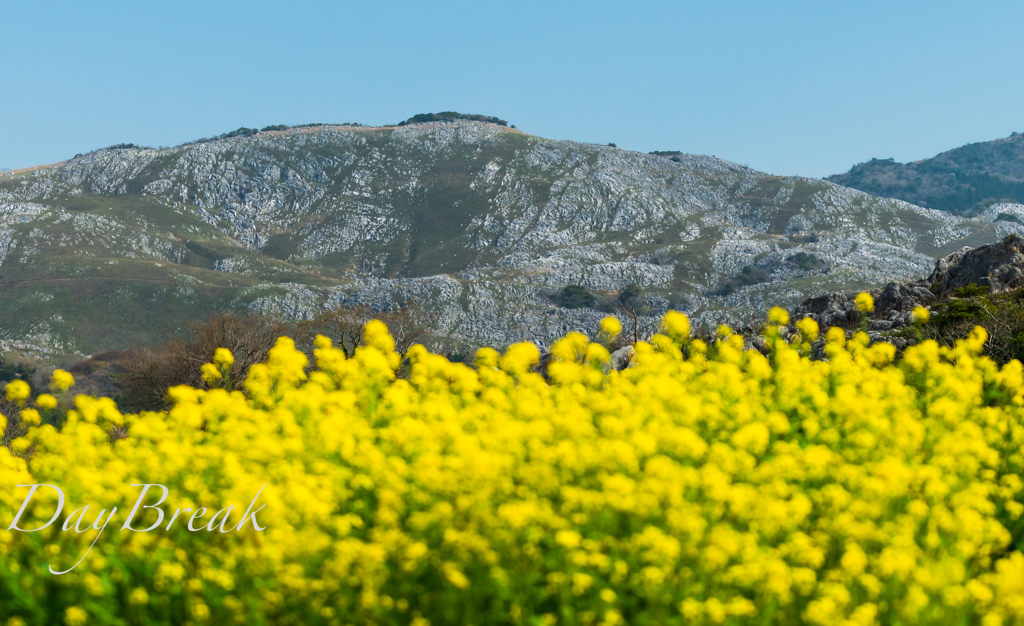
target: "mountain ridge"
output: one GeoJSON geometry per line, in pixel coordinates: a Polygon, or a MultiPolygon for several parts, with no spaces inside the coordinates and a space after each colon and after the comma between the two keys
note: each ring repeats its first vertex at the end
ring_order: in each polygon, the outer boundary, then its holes
{"type": "Polygon", "coordinates": [[[967,215],[975,214],[996,203],[1024,203],[1024,135],[1015,131],[1009,137],[969,144],[943,152],[933,157],[908,163],[898,163],[891,159],[875,159],[855,165],[846,173],[828,176],[826,180],[883,197],[899,199],[926,207],[967,215]]]}
{"type": "Polygon", "coordinates": [[[262,310],[304,320],[325,307],[366,303],[380,311],[412,299],[433,310],[438,340],[478,346],[530,340],[542,345],[570,329],[592,331],[606,312],[593,308],[566,309],[555,304],[551,291],[577,284],[600,298],[634,284],[643,289],[643,323],[651,326],[668,307],[684,310],[698,323],[742,322],[777,304],[794,305],[811,294],[866,286],[930,272],[936,256],[1024,231],[1024,225],[987,216],[969,220],[895,200],[881,199],[819,179],[773,176],[714,157],[673,153],[671,157],[563,140],[549,140],[497,124],[465,120],[390,127],[322,126],[228,138],[163,149],[103,149],[45,169],[0,176],[0,339],[62,353],[86,353],[150,341],[214,310],[262,310]]]}

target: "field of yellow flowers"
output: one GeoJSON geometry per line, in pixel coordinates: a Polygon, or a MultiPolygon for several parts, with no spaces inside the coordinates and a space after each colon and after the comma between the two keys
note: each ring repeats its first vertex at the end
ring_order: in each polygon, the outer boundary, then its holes
{"type": "MultiPolygon", "coordinates": [[[[352,359],[318,337],[314,368],[288,338],[280,338],[267,363],[253,367],[241,393],[221,390],[232,356],[221,350],[203,372],[210,389],[173,388],[170,412],[121,415],[111,399],[78,396],[61,430],[46,424],[48,412],[70,400],[69,375],[58,373],[53,393],[28,399],[27,387],[7,386],[29,430],[0,452],[0,625],[38,624],[473,624],[679,624],[1024,624],[1024,504],[1024,369],[1016,360],[1000,368],[981,354],[986,337],[980,328],[951,350],[925,341],[895,360],[894,348],[834,329],[826,335],[826,361],[808,358],[819,329],[807,319],[787,343],[776,330],[789,316],[775,308],[767,332],[770,354],[742,350],[742,339],[723,326],[711,344],[691,338],[687,317],[670,311],[659,335],[637,345],[636,365],[620,372],[603,367],[618,323],[609,318],[593,342],[575,332],[554,345],[547,380],[531,370],[540,354],[530,343],[477,351],[472,368],[413,346],[405,366],[383,324],[371,321],[352,359]],[[59,486],[67,498],[61,518],[36,533],[6,530],[28,495],[29,483],[59,486]],[[121,529],[141,490],[132,484],[166,485],[162,524],[148,533],[121,529]],[[231,532],[207,523],[214,512],[234,505],[226,525],[234,526],[259,492],[258,523],[231,532]],[[166,529],[175,509],[210,509],[192,532],[181,517],[166,529]],[[98,511],[119,509],[100,537],[90,527],[98,511]],[[79,534],[69,513],[87,504],[79,534]]],[[[40,487],[19,520],[22,530],[44,526],[57,506],[56,490],[40,487]]],[[[137,513],[132,528],[146,529],[159,520],[156,507],[137,513]]]]}

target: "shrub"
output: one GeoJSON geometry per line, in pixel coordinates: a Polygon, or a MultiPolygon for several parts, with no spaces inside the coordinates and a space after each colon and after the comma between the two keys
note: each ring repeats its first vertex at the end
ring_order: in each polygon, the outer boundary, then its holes
{"type": "Polygon", "coordinates": [[[825,264],[815,255],[801,251],[786,258],[787,263],[799,269],[807,271],[821,269],[825,264]]]}
{"type": "Polygon", "coordinates": [[[586,308],[593,307],[596,301],[595,295],[589,292],[585,287],[578,285],[568,285],[561,289],[555,296],[555,302],[561,307],[571,309],[586,308]]]}
{"type": "Polygon", "coordinates": [[[36,371],[36,367],[26,363],[13,361],[7,357],[0,355],[0,383],[6,383],[18,379],[24,380],[32,386],[34,386],[33,379],[36,371]]]}
{"type": "Polygon", "coordinates": [[[770,281],[770,272],[764,269],[751,266],[745,266],[737,276],[724,280],[714,293],[718,295],[728,295],[743,287],[770,281]]]}
{"type": "Polygon", "coordinates": [[[789,238],[792,242],[797,243],[814,243],[819,241],[819,238],[816,233],[808,233],[810,234],[791,235],[789,238]]]}
{"type": "Polygon", "coordinates": [[[396,125],[401,126],[410,124],[440,121],[446,121],[465,120],[486,122],[503,126],[507,126],[507,121],[498,118],[493,116],[487,116],[476,114],[464,114],[452,111],[445,111],[447,112],[436,113],[418,114],[396,125]]]}
{"type": "Polygon", "coordinates": [[[260,131],[254,128],[242,127],[238,129],[221,135],[218,137],[222,139],[224,138],[245,137],[252,136],[258,134],[260,131]]]}
{"type": "Polygon", "coordinates": [[[419,342],[424,343],[430,336],[429,329],[436,321],[436,315],[422,307],[419,303],[411,300],[389,311],[376,311],[364,304],[348,306],[343,305],[316,315],[312,320],[300,322],[296,325],[295,331],[301,345],[312,355],[314,337],[321,335],[327,337],[347,356],[351,356],[362,340],[364,327],[370,321],[376,319],[382,321],[388,326],[395,341],[395,349],[403,356],[413,344],[419,342]]]}
{"type": "Polygon", "coordinates": [[[265,360],[276,338],[285,331],[285,326],[276,318],[257,313],[244,314],[220,313],[206,321],[191,324],[185,337],[172,339],[157,349],[139,349],[126,352],[116,361],[122,370],[113,376],[118,389],[118,404],[122,409],[131,411],[162,410],[168,406],[167,389],[179,385],[189,385],[200,388],[205,386],[202,376],[202,366],[210,360],[218,347],[227,348],[235,357],[230,379],[232,388],[240,390],[251,365],[265,360]]]}
{"type": "Polygon", "coordinates": [[[146,149],[142,146],[139,146],[135,144],[131,143],[122,143],[120,144],[115,144],[104,149],[107,150],[114,150],[137,149],[146,149]]]}
{"type": "MultiPolygon", "coordinates": [[[[954,299],[935,305],[929,321],[922,329],[922,338],[934,340],[945,347],[952,347],[960,336],[976,327],[982,327],[987,333],[985,349],[987,355],[1000,365],[1016,360],[1024,360],[1024,290],[1015,290],[991,295],[988,287],[973,284],[956,290],[954,299]]],[[[902,334],[909,335],[909,330],[902,334]]]]}

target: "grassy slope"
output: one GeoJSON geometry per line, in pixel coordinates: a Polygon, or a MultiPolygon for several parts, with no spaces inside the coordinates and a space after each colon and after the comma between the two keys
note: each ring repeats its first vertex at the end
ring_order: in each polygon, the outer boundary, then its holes
{"type": "MultiPolygon", "coordinates": [[[[131,196],[106,197],[87,194],[76,197],[59,196],[39,203],[53,208],[48,215],[29,224],[13,225],[19,244],[0,268],[0,326],[8,338],[53,339],[68,352],[92,353],[100,350],[126,348],[177,332],[192,319],[200,319],[216,311],[244,308],[249,302],[239,300],[239,292],[270,282],[299,282],[310,285],[336,285],[340,281],[317,275],[304,268],[245,250],[211,226],[194,218],[188,210],[178,211],[131,196]],[[129,238],[159,240],[182,256],[178,264],[133,250],[129,238]],[[231,257],[244,259],[251,272],[244,274],[213,271],[213,262],[231,257]],[[86,216],[107,228],[85,232],[74,218],[86,216]]],[[[262,292],[258,290],[251,292],[249,301],[262,292]]]]}

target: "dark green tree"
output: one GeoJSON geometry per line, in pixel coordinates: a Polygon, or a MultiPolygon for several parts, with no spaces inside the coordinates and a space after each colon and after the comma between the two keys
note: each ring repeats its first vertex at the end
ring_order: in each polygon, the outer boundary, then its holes
{"type": "Polygon", "coordinates": [[[562,307],[572,309],[593,307],[596,301],[596,297],[585,288],[579,285],[568,285],[559,291],[555,298],[556,303],[562,307]]]}

